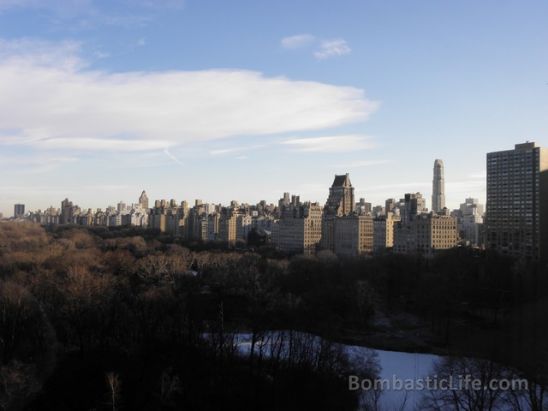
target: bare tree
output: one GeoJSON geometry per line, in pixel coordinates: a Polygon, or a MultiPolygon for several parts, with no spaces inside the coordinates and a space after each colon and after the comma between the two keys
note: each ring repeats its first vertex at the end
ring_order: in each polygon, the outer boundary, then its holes
{"type": "Polygon", "coordinates": [[[112,408],[112,411],[116,411],[118,408],[118,406],[120,395],[121,382],[118,374],[114,372],[108,372],[106,375],[106,381],[108,386],[109,392],[109,402],[112,408]]]}

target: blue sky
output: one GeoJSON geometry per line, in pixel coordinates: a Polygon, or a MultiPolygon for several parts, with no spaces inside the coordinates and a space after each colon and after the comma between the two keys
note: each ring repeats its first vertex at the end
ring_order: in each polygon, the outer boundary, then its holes
{"type": "Polygon", "coordinates": [[[285,190],[307,199],[324,203],[334,174],[349,172],[357,195],[375,203],[420,190],[430,202],[433,159],[440,158],[445,162],[447,203],[454,208],[468,196],[484,198],[485,152],[512,148],[515,143],[529,140],[548,146],[548,3],[541,1],[315,1],[110,0],[0,0],[0,183],[0,211],[10,216],[14,202],[22,202],[32,209],[56,205],[66,196],[83,207],[104,207],[122,200],[134,203],[143,188],[151,198],[200,199],[210,202],[277,200],[285,190]]]}

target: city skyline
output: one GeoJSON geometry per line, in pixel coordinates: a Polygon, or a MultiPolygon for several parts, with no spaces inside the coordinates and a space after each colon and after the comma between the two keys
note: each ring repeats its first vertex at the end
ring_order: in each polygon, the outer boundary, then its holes
{"type": "Polygon", "coordinates": [[[335,174],[351,173],[356,197],[378,204],[408,192],[422,192],[429,205],[432,192],[431,162],[438,157],[444,160],[446,205],[453,210],[468,196],[485,203],[485,154],[528,140],[548,147],[548,57],[545,52],[548,5],[543,2],[471,2],[442,4],[432,1],[411,5],[401,1],[391,4],[351,1],[338,8],[329,2],[278,2],[259,6],[245,2],[145,1],[57,1],[0,0],[0,174],[0,212],[9,216],[15,203],[25,203],[28,209],[45,208],[66,197],[93,208],[131,198],[144,187],[152,198],[200,198],[213,203],[227,203],[233,199],[251,203],[263,199],[273,203],[284,190],[299,194],[305,200],[324,202],[326,182],[335,174]]]}
{"type": "MultiPolygon", "coordinates": [[[[138,197],[135,194],[133,199],[124,198],[106,203],[98,207],[89,207],[84,205],[80,208],[83,210],[105,210],[109,208],[117,209],[122,205],[129,208],[134,205],[140,205],[145,209],[152,208],[154,203],[160,201],[181,203],[186,202],[191,206],[195,203],[226,206],[235,202],[239,204],[254,205],[264,202],[270,205],[274,205],[281,199],[273,200],[267,200],[263,198],[250,201],[242,201],[236,198],[226,201],[212,201],[202,198],[188,198],[168,196],[161,198],[148,197],[147,189],[137,190],[142,192],[138,197]],[[137,201],[133,202],[136,197],[137,201]]],[[[399,195],[395,195],[377,203],[366,201],[372,206],[382,206],[387,201],[391,200],[398,201],[403,200],[406,195],[411,194],[425,194],[422,192],[411,190],[399,195]]],[[[437,210],[434,210],[433,197],[430,204],[426,203],[427,199],[423,197],[424,206],[426,210],[438,213],[445,209],[450,211],[458,209],[458,207],[452,208],[444,206],[437,210]]],[[[19,207],[27,208],[29,212],[43,211],[49,208],[58,209],[57,204],[31,209],[25,204],[18,204],[11,205],[16,208],[19,207]]],[[[307,203],[321,203],[321,201],[304,198],[298,192],[284,191],[282,199],[289,194],[297,197],[307,203]]],[[[348,204],[353,209],[364,200],[370,200],[365,197],[355,196],[352,193],[352,199],[348,204]]],[[[335,179],[344,177],[349,178],[349,173],[343,174],[335,174],[335,179]]],[[[331,197],[330,188],[326,197],[328,204],[331,197]]],[[[65,196],[64,200],[57,201],[57,203],[70,200],[69,196],[65,196]]],[[[476,198],[468,196],[463,201],[469,199],[480,200],[476,198]]],[[[436,170],[434,167],[434,181],[436,178],[436,170]]],[[[434,162],[437,164],[442,160],[438,159],[434,162]]],[[[70,202],[80,206],[77,201],[70,202]]],[[[26,213],[19,213],[20,217],[26,213]]],[[[354,193],[354,187],[351,192],[354,193]]],[[[458,206],[462,205],[461,201],[458,206]]]]}
{"type": "MultiPolygon", "coordinates": [[[[366,191],[355,186],[356,193],[355,198],[362,198],[374,205],[383,205],[386,200],[393,199],[398,200],[403,198],[406,193],[421,193],[424,197],[425,207],[432,211],[441,211],[439,210],[433,210],[433,196],[427,193],[433,193],[433,185],[432,180],[428,183],[431,191],[425,190],[415,190],[414,187],[425,187],[427,183],[413,184],[397,184],[387,185],[386,188],[401,187],[400,192],[386,198],[375,201],[368,197],[366,191]]],[[[186,201],[192,204],[194,201],[199,200],[209,204],[219,204],[224,205],[236,201],[243,204],[256,204],[260,201],[265,201],[270,204],[276,204],[279,198],[275,193],[271,193],[271,197],[246,200],[239,199],[233,196],[223,201],[212,201],[206,198],[200,197],[193,197],[175,196],[169,194],[163,197],[156,197],[150,193],[155,192],[154,187],[149,188],[143,187],[137,187],[136,190],[141,192],[141,196],[145,191],[153,203],[156,200],[167,200],[186,201]]],[[[136,204],[140,203],[140,198],[134,203],[135,192],[133,196],[128,198],[122,198],[115,200],[111,198],[104,203],[99,203],[93,200],[91,204],[100,204],[94,206],[83,205],[82,209],[105,209],[108,207],[116,207],[118,203],[136,204]]],[[[307,198],[303,196],[298,192],[287,189],[282,189],[279,194],[288,192],[301,197],[303,201],[323,203],[329,196],[325,191],[325,183],[324,186],[314,190],[315,192],[324,191],[324,198],[307,198]]],[[[448,210],[457,209],[466,198],[473,198],[478,199],[481,203],[485,204],[485,191],[483,197],[475,197],[465,193],[461,199],[455,199],[455,207],[445,204],[448,210]]],[[[29,203],[21,202],[29,211],[44,210],[50,207],[57,208],[58,204],[61,200],[58,200],[53,203],[36,207],[29,206],[29,203]]],[[[62,195],[61,197],[67,199],[72,199],[75,204],[80,204],[77,198],[73,198],[69,195],[62,195]]],[[[442,159],[435,159],[435,165],[441,160],[442,168],[442,175],[445,174],[442,159]]],[[[334,175],[348,175],[351,173],[332,173],[330,179],[334,175]]],[[[5,216],[9,216],[10,212],[5,213],[0,207],[0,212],[5,216]]],[[[436,179],[436,172],[434,166],[434,172],[430,174],[436,179]]],[[[14,203],[6,206],[13,210],[14,203]]],[[[445,187],[445,178],[442,178],[443,182],[443,187],[445,187]]],[[[111,191],[109,187],[105,192],[111,191]]],[[[101,192],[100,187],[97,192],[101,192]]],[[[444,198],[446,190],[444,189],[444,198]]]]}
{"type": "Polygon", "coordinates": [[[0,0],[0,410],[289,410],[377,410],[548,409],[548,293],[548,0],[343,0],[0,0]]]}

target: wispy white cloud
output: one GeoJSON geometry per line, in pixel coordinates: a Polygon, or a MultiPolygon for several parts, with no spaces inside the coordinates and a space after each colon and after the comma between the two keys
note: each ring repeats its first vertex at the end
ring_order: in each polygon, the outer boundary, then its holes
{"type": "Polygon", "coordinates": [[[114,139],[82,138],[72,137],[70,138],[11,138],[8,143],[7,139],[0,139],[0,143],[3,142],[12,145],[22,145],[31,146],[35,148],[61,150],[88,151],[127,151],[131,152],[138,151],[163,150],[176,144],[173,142],[162,140],[150,140],[114,139]]]}
{"type": "Polygon", "coordinates": [[[323,197],[326,192],[326,182],[309,182],[311,183],[306,183],[298,185],[296,193],[301,196],[302,199],[307,198],[313,198],[319,195],[323,197]]]}
{"type": "MultiPolygon", "coordinates": [[[[101,8],[101,1],[95,0],[0,0],[0,10],[4,9],[19,8],[28,8],[49,10],[56,11],[73,11],[81,13],[87,13],[101,8]]],[[[173,9],[179,9],[183,8],[185,4],[185,0],[120,0],[115,2],[126,8],[143,8],[156,10],[173,9]]]]}
{"type": "Polygon", "coordinates": [[[223,156],[221,155],[240,153],[259,149],[265,147],[264,143],[259,145],[241,146],[234,147],[230,147],[215,149],[209,151],[209,154],[213,156],[223,156]]]}
{"type": "Polygon", "coordinates": [[[165,155],[169,158],[174,162],[180,165],[184,165],[185,164],[181,161],[174,155],[167,149],[169,148],[165,148],[163,151],[165,155]]]}
{"type": "Polygon", "coordinates": [[[63,9],[66,11],[71,9],[83,11],[89,11],[93,2],[90,0],[0,0],[0,10],[5,10],[15,8],[22,8],[45,9],[57,11],[62,11],[63,9]]]}
{"type": "Polygon", "coordinates": [[[55,26],[59,28],[81,29],[86,30],[103,26],[114,26],[126,28],[142,27],[147,25],[163,12],[171,12],[182,9],[185,4],[184,0],[121,0],[114,2],[104,2],[97,0],[0,0],[0,12],[5,12],[15,9],[27,9],[43,11],[49,13],[55,26]],[[104,5],[109,4],[110,8],[104,5]]]}
{"type": "Polygon", "coordinates": [[[73,71],[84,68],[87,64],[80,56],[81,50],[81,43],[73,41],[65,41],[54,43],[46,41],[24,38],[6,41],[0,38],[0,66],[23,67],[27,66],[44,67],[54,67],[59,70],[68,71],[73,71]]]}
{"type": "Polygon", "coordinates": [[[281,43],[281,47],[288,49],[296,49],[311,45],[315,40],[315,36],[308,34],[298,34],[282,38],[281,43]]]}
{"type": "Polygon", "coordinates": [[[485,182],[480,180],[474,179],[475,180],[452,181],[446,183],[446,187],[447,191],[457,192],[462,193],[467,193],[470,189],[483,188],[487,185],[485,182]]]}
{"type": "Polygon", "coordinates": [[[420,192],[420,191],[424,192],[426,188],[431,187],[431,182],[421,181],[423,182],[419,182],[406,182],[387,184],[381,185],[367,186],[365,190],[372,191],[383,191],[388,189],[392,190],[393,189],[405,189],[406,192],[420,192]]]}
{"type": "MultiPolygon", "coordinates": [[[[7,12],[14,10],[28,9],[34,11],[39,11],[45,13],[50,18],[50,22],[56,26],[65,28],[79,26],[82,28],[90,28],[92,20],[96,24],[100,19],[107,23],[108,17],[115,17],[114,15],[104,14],[94,0],[0,0],[0,12],[7,12]]],[[[124,15],[129,15],[129,10],[124,15]]]]}
{"type": "Polygon", "coordinates": [[[24,0],[0,0],[0,10],[23,6],[23,5],[28,2],[24,0]]]}
{"type": "Polygon", "coordinates": [[[314,55],[317,59],[322,60],[334,57],[345,55],[351,53],[351,49],[347,42],[343,39],[330,39],[322,42],[318,50],[314,52],[314,55]]]}
{"type": "Polygon", "coordinates": [[[100,50],[96,50],[93,54],[95,58],[100,59],[105,59],[110,57],[110,53],[100,50]]]}
{"type": "Polygon", "coordinates": [[[480,171],[473,173],[472,173],[468,175],[468,178],[473,179],[485,179],[486,177],[486,171],[484,170],[485,171],[480,171]]]}
{"type": "MultiPolygon", "coordinates": [[[[20,42],[0,42],[0,129],[18,131],[0,142],[14,144],[35,144],[38,148],[72,149],[137,150],[162,149],[175,145],[247,135],[255,136],[330,128],[356,121],[364,121],[377,108],[377,103],[367,99],[362,89],[336,86],[317,82],[295,81],[281,77],[268,77],[260,73],[234,69],[219,70],[115,73],[89,70],[78,52],[78,45],[72,43],[52,44],[25,40],[20,42]]],[[[365,143],[356,136],[346,136],[346,141],[356,143],[359,147],[365,143]]],[[[297,143],[294,148],[314,150],[309,143],[297,143]]],[[[326,145],[330,138],[316,141],[326,145]]],[[[342,144],[333,144],[333,150],[342,144]]]]}
{"type": "Polygon", "coordinates": [[[42,154],[36,155],[17,155],[4,155],[0,156],[0,169],[4,169],[6,173],[7,171],[16,169],[19,176],[20,175],[39,174],[49,172],[65,164],[78,162],[78,158],[73,156],[46,155],[42,154]]]}
{"type": "Polygon", "coordinates": [[[150,9],[179,9],[183,8],[186,2],[185,0],[125,0],[130,5],[149,8],[150,9]]]}
{"type": "Polygon", "coordinates": [[[360,135],[338,135],[334,136],[328,136],[308,138],[296,138],[283,141],[282,144],[286,145],[297,151],[312,152],[350,152],[358,150],[370,149],[374,147],[374,144],[369,137],[360,135]]]}
{"type": "Polygon", "coordinates": [[[242,148],[238,147],[235,147],[231,148],[227,148],[210,150],[209,153],[209,154],[213,156],[217,156],[234,153],[243,151],[242,150],[242,148]]]}
{"type": "Polygon", "coordinates": [[[379,160],[368,160],[350,161],[343,164],[339,164],[330,166],[332,168],[360,168],[386,164],[391,162],[391,160],[381,159],[379,160]]]}

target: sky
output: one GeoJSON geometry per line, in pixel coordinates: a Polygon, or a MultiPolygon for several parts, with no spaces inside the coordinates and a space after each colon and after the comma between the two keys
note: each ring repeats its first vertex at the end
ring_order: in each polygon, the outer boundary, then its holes
{"type": "Polygon", "coordinates": [[[323,204],[335,174],[349,173],[357,197],[378,205],[409,192],[422,192],[430,208],[434,159],[445,161],[446,204],[454,209],[469,196],[485,200],[485,155],[529,140],[548,147],[548,1],[465,0],[453,1],[426,0],[260,1],[254,0],[0,0],[0,212],[11,216],[14,203],[23,203],[31,210],[57,206],[65,196],[83,208],[104,208],[122,201],[133,204],[144,189],[151,199],[201,200],[212,203],[275,201],[286,191],[323,204]]]}

